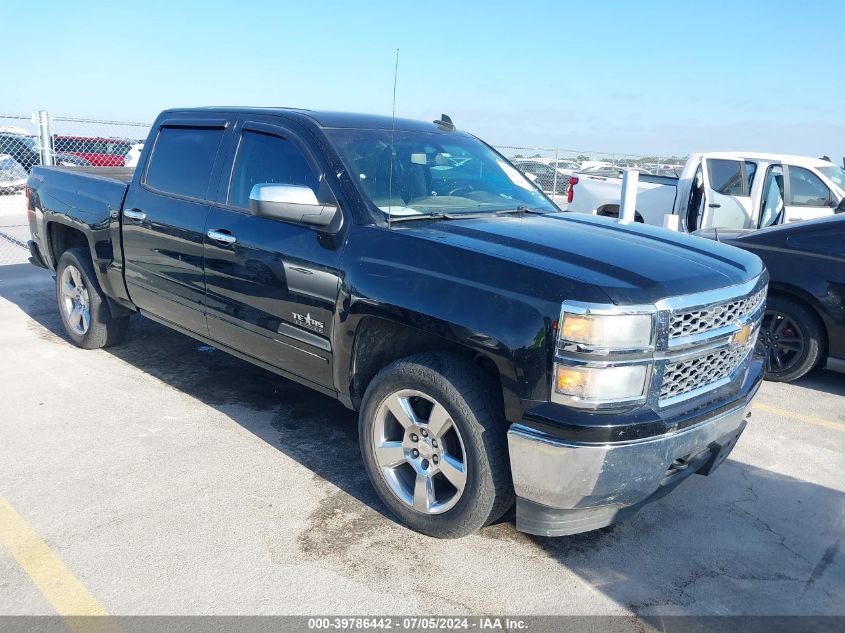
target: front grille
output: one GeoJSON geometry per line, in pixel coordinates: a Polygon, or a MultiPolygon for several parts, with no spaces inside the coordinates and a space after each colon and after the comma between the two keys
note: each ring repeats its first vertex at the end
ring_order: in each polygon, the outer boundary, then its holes
{"type": "Polygon", "coordinates": [[[746,297],[735,299],[719,304],[688,311],[675,313],[670,317],[669,334],[670,340],[708,332],[741,321],[756,311],[765,299],[766,295],[766,286],[755,293],[746,297]]]}
{"type": "Polygon", "coordinates": [[[660,391],[659,399],[664,400],[686,394],[717,381],[728,376],[735,371],[751,351],[751,347],[742,345],[731,347],[708,353],[698,357],[670,364],[666,366],[660,391]]]}
{"type": "Polygon", "coordinates": [[[750,347],[743,345],[738,345],[667,365],[663,375],[663,383],[660,387],[660,400],[680,396],[720,380],[733,373],[751,351],[750,347]]]}

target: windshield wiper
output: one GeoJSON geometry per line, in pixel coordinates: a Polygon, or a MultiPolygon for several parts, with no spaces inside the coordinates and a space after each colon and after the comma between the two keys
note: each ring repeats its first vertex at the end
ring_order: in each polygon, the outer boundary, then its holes
{"type": "Polygon", "coordinates": [[[527,213],[540,215],[544,215],[550,212],[536,208],[531,208],[524,206],[519,206],[514,209],[509,209],[497,211],[496,210],[495,215],[503,215],[518,214],[527,213]]]}
{"type": "Polygon", "coordinates": [[[437,220],[442,219],[452,220],[463,219],[481,219],[492,216],[496,216],[527,213],[541,215],[549,213],[548,211],[521,206],[514,209],[508,209],[492,212],[464,213],[456,213],[436,212],[432,213],[397,217],[393,217],[388,220],[390,224],[409,221],[437,220]]]}
{"type": "Polygon", "coordinates": [[[416,215],[393,217],[388,220],[390,224],[409,221],[435,220],[444,219],[452,220],[461,219],[475,219],[488,217],[491,213],[456,213],[458,214],[439,212],[429,213],[416,215]]]}

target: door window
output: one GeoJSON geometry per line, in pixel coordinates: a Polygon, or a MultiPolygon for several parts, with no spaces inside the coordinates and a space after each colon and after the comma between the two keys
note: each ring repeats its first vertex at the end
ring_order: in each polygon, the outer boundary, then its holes
{"type": "Polygon", "coordinates": [[[688,231],[691,232],[698,230],[700,221],[702,217],[704,208],[704,193],[702,167],[699,165],[691,184],[690,193],[687,206],[687,217],[688,231]]]}
{"type": "Polygon", "coordinates": [[[257,131],[245,130],[239,145],[232,173],[227,200],[229,205],[245,209],[249,207],[249,196],[254,185],[261,183],[273,183],[308,186],[318,197],[319,179],[297,147],[287,139],[257,131]]]}
{"type": "Polygon", "coordinates": [[[753,161],[742,161],[726,159],[707,159],[707,165],[711,188],[716,192],[724,195],[739,196],[746,196],[750,195],[751,186],[757,166],[753,161]]]}
{"type": "Polygon", "coordinates": [[[145,183],[156,190],[199,199],[206,197],[211,170],[224,132],[223,128],[199,127],[162,127],[157,136],[145,178],[145,183]]]}
{"type": "Polygon", "coordinates": [[[784,208],[784,185],[782,167],[778,165],[769,168],[767,172],[763,188],[763,196],[761,204],[760,224],[760,228],[770,226],[782,220],[781,216],[784,208]]]}
{"type": "Polygon", "coordinates": [[[820,178],[808,170],[800,167],[790,166],[788,172],[789,176],[790,206],[821,207],[827,207],[832,206],[831,195],[830,191],[820,178]]]}

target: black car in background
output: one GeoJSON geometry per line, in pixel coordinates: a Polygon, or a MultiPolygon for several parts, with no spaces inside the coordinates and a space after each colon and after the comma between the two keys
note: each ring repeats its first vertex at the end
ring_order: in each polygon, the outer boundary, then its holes
{"type": "Polygon", "coordinates": [[[709,229],[696,234],[736,246],[758,255],[769,270],[770,282],[766,309],[757,344],[757,352],[766,356],[766,379],[776,381],[791,381],[799,378],[815,367],[824,364],[827,369],[845,372],[845,201],[834,216],[758,230],[709,229]]]}
{"type": "MultiPolygon", "coordinates": [[[[33,166],[41,164],[37,138],[29,135],[3,132],[0,135],[0,154],[8,154],[29,173],[33,166]]],[[[90,166],[90,162],[84,158],[65,152],[54,152],[54,164],[58,166],[90,166]]]]}

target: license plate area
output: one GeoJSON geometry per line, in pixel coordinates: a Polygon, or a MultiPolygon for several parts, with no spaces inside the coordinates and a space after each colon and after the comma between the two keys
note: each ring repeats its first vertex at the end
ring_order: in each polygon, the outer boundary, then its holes
{"type": "Polygon", "coordinates": [[[745,427],[747,423],[744,420],[740,427],[716,441],[712,442],[708,445],[709,456],[707,460],[696,472],[705,476],[709,475],[721,465],[732,451],[745,427]]]}

